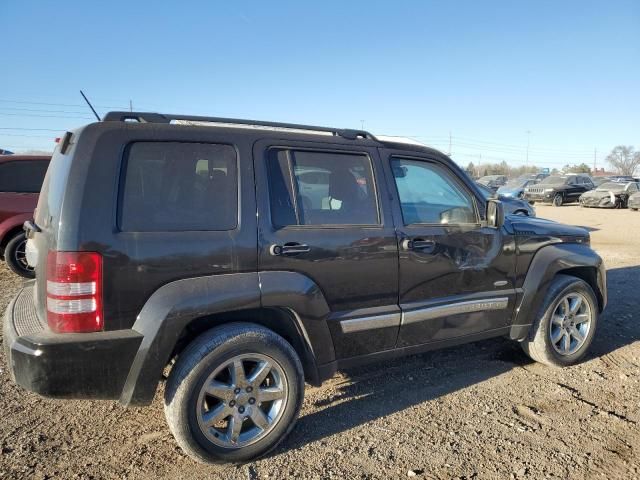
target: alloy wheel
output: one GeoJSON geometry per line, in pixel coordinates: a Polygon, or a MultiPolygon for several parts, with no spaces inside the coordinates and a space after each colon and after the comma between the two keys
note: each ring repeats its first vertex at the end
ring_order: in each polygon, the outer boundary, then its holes
{"type": "Polygon", "coordinates": [[[576,292],[572,292],[567,294],[560,300],[551,316],[549,333],[551,342],[555,351],[564,356],[573,354],[582,347],[588,336],[591,327],[592,319],[592,311],[588,300],[583,294],[576,292]]]}
{"type": "Polygon", "coordinates": [[[197,405],[197,419],[200,429],[207,439],[216,445],[227,448],[238,448],[252,444],[264,437],[276,426],[283,414],[287,400],[288,382],[283,369],[273,358],[260,354],[242,354],[228,360],[214,371],[205,381],[199,393],[197,405]]]}
{"type": "Polygon", "coordinates": [[[27,240],[26,238],[18,244],[15,249],[13,253],[16,264],[20,266],[24,271],[31,272],[34,270],[33,267],[29,266],[26,256],[26,248],[27,240]]]}

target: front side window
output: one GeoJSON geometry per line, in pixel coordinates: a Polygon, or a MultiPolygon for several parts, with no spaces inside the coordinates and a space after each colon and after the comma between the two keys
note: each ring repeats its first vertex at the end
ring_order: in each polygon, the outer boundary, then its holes
{"type": "Polygon", "coordinates": [[[268,164],[272,223],[278,227],[294,225],[374,225],[380,224],[371,161],[366,154],[342,153],[272,149],[269,153],[268,164]]]}
{"type": "Polygon", "coordinates": [[[18,161],[12,161],[0,164],[0,192],[34,193],[38,193],[42,186],[49,162],[45,160],[20,160],[18,161]]]}
{"type": "Polygon", "coordinates": [[[477,218],[472,197],[455,180],[446,170],[432,163],[400,158],[394,158],[390,161],[401,205],[403,218],[406,225],[417,224],[468,224],[477,223],[477,218]]]}
{"type": "Polygon", "coordinates": [[[122,231],[205,231],[228,230],[236,228],[238,213],[238,189],[236,149],[230,145],[195,143],[163,142],[137,142],[128,147],[119,211],[119,224],[122,231]]]}

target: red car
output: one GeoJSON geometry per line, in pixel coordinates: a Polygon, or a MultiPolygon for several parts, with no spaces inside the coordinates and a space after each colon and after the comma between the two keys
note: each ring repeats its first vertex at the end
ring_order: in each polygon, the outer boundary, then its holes
{"type": "Polygon", "coordinates": [[[34,210],[37,204],[39,194],[51,156],[0,155],[0,258],[6,261],[11,270],[20,275],[27,278],[34,278],[33,269],[26,263],[26,239],[23,229],[23,222],[32,219],[34,210]]]}

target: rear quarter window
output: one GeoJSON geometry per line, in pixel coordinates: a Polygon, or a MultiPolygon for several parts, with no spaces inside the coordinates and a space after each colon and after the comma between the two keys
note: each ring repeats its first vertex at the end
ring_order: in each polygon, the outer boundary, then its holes
{"type": "Polygon", "coordinates": [[[35,193],[40,192],[49,162],[45,160],[21,160],[6,162],[0,164],[0,192],[35,193]]]}
{"type": "Polygon", "coordinates": [[[237,150],[231,145],[217,144],[170,142],[137,142],[130,145],[125,152],[123,174],[121,178],[120,198],[118,212],[118,226],[123,231],[142,232],[231,230],[237,228],[238,208],[237,150]]]}

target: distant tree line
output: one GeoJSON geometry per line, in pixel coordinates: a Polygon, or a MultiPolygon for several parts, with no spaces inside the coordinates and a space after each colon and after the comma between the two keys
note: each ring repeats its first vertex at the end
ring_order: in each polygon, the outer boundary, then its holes
{"type": "MultiPolygon", "coordinates": [[[[477,165],[471,162],[467,165],[466,170],[469,175],[476,178],[489,175],[505,175],[509,177],[517,177],[526,174],[542,172],[542,168],[535,165],[523,166],[511,166],[505,161],[498,163],[482,163],[477,165]]],[[[619,174],[632,176],[635,174],[640,174],[640,152],[635,152],[634,147],[630,146],[616,146],[606,158],[607,163],[619,174]]],[[[567,172],[592,174],[592,168],[586,163],[578,164],[567,164],[561,169],[553,168],[550,172],[551,174],[568,173],[567,172]]]]}
{"type": "Polygon", "coordinates": [[[637,173],[637,171],[640,166],[640,152],[635,152],[633,146],[623,146],[621,145],[614,148],[611,153],[607,156],[606,160],[619,174],[632,176],[637,173]]]}

